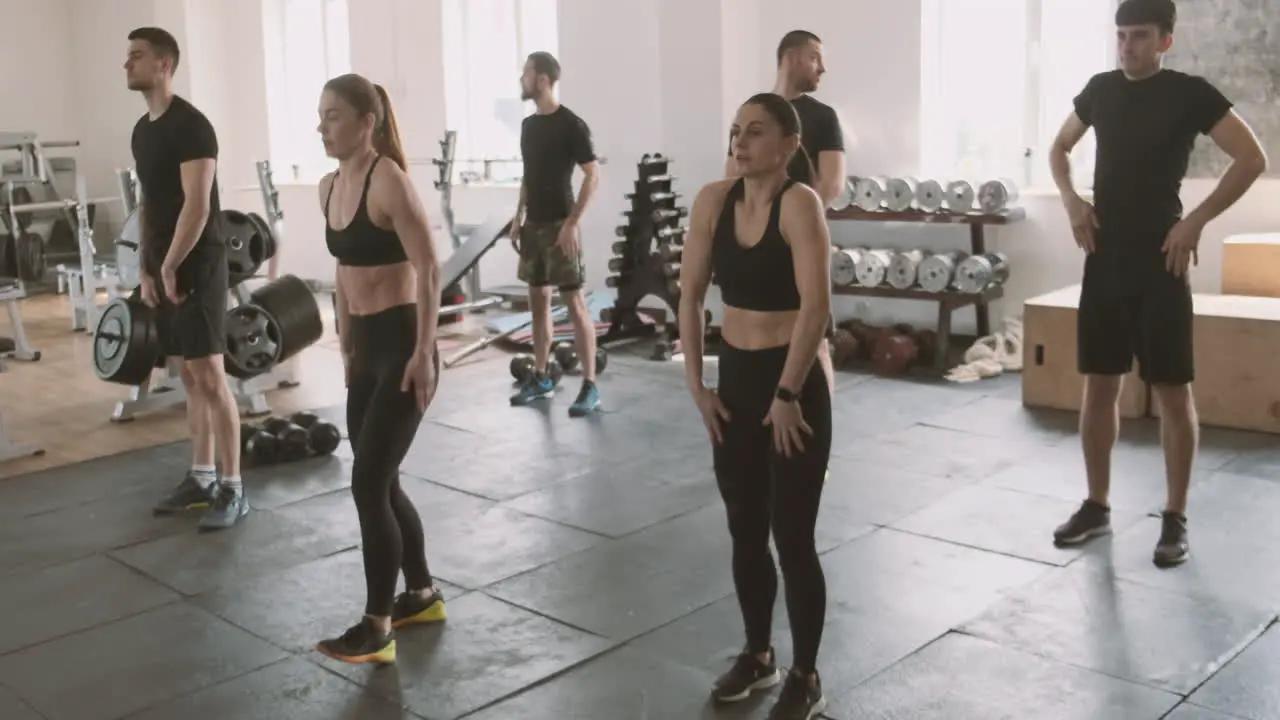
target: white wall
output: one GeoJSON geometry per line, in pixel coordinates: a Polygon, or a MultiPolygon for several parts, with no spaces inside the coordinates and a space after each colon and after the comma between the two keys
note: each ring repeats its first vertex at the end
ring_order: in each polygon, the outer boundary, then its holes
{"type": "MultiPolygon", "coordinates": [[[[565,70],[560,97],[592,125],[599,154],[608,158],[597,197],[583,226],[591,286],[602,287],[610,251],[640,155],[657,151],[674,156],[678,190],[689,204],[700,185],[720,175],[729,120],[743,98],[773,85],[775,44],[785,31],[804,27],[824,39],[828,71],[816,96],[836,108],[845,122],[849,173],[912,174],[920,163],[920,0],[791,0],[785,4],[754,0],[660,0],[647,3],[602,3],[597,0],[559,0],[559,57],[565,70]]],[[[186,50],[178,85],[217,122],[223,150],[220,172],[226,205],[254,210],[261,208],[252,162],[268,156],[264,39],[258,31],[264,0],[224,0],[218,3],[172,0],[47,0],[33,13],[28,2],[0,0],[0,17],[22,12],[25,31],[0,45],[0,58],[17,58],[0,66],[6,100],[17,93],[42,99],[37,103],[6,103],[0,110],[0,128],[29,126],[50,136],[78,136],[93,195],[115,193],[114,169],[129,164],[129,131],[143,110],[140,100],[124,88],[122,65],[129,28],[155,23],[173,30],[186,50]],[[71,52],[45,52],[49,39],[70,27],[71,52]]],[[[433,158],[445,128],[440,0],[360,0],[351,13],[353,68],[388,87],[395,102],[416,182],[430,213],[438,217],[433,158]]],[[[1014,270],[1001,308],[1016,315],[1024,298],[1079,281],[1081,261],[1054,193],[1024,191],[1027,221],[989,233],[989,247],[1009,253],[1014,270]]],[[[330,278],[334,266],[323,247],[323,226],[315,186],[278,181],[288,231],[282,251],[282,270],[309,277],[330,278]]],[[[1221,238],[1230,233],[1280,229],[1280,180],[1264,181],[1206,232],[1192,285],[1199,291],[1218,291],[1221,238]]],[[[836,243],[937,248],[967,246],[965,229],[838,222],[831,230],[836,243]]],[[[511,187],[458,187],[454,203],[458,222],[473,223],[512,212],[517,194],[511,187]]],[[[842,301],[836,307],[842,315],[860,312],[873,319],[932,323],[931,307],[904,301],[842,301]]],[[[515,258],[508,246],[499,246],[480,263],[485,287],[515,282],[515,258]]],[[[1187,182],[1183,201],[1193,207],[1212,189],[1212,182],[1187,182]]],[[[971,313],[957,315],[957,329],[971,329],[971,313]]]]}

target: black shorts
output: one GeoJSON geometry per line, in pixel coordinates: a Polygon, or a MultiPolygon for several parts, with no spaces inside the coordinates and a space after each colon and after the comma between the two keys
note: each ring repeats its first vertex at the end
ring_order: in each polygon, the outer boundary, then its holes
{"type": "Polygon", "coordinates": [[[156,314],[158,336],[166,356],[190,360],[224,354],[226,345],[225,328],[229,287],[226,246],[211,243],[194,247],[177,271],[178,291],[186,296],[180,304],[174,305],[166,297],[160,278],[155,278],[160,302],[156,314]]]}
{"type": "Polygon", "coordinates": [[[1136,357],[1140,377],[1147,383],[1174,385],[1188,384],[1194,381],[1193,310],[1190,286],[1187,277],[1175,277],[1165,267],[1164,254],[1147,254],[1139,258],[1092,253],[1086,259],[1078,313],[1078,369],[1082,374],[1121,375],[1130,372],[1136,357]]]}

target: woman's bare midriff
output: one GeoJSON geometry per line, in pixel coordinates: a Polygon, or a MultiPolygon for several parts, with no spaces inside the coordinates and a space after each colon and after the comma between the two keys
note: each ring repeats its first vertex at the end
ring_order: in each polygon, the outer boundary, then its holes
{"type": "Polygon", "coordinates": [[[747,310],[725,305],[724,310],[724,318],[721,329],[721,338],[729,345],[740,350],[760,350],[788,345],[791,341],[793,330],[799,316],[799,311],[757,311],[747,310]]]}
{"type": "Polygon", "coordinates": [[[350,313],[354,315],[373,315],[393,307],[416,302],[416,277],[412,265],[407,261],[388,266],[362,267],[339,266],[338,277],[342,285],[343,295],[350,313]]]}

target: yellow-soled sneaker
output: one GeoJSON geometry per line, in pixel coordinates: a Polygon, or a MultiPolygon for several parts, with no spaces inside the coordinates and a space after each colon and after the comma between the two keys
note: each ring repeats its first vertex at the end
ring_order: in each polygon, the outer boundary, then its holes
{"type": "Polygon", "coordinates": [[[348,629],[342,636],[323,640],[317,644],[316,649],[329,657],[349,663],[373,663],[382,665],[395,663],[396,659],[396,644],[394,630],[382,635],[375,626],[372,620],[366,616],[357,624],[348,629]]]}
{"type": "Polygon", "coordinates": [[[447,613],[443,596],[438,589],[432,588],[431,594],[424,598],[409,592],[402,593],[396,598],[392,612],[392,628],[399,628],[410,625],[441,622],[447,619],[447,613]]]}

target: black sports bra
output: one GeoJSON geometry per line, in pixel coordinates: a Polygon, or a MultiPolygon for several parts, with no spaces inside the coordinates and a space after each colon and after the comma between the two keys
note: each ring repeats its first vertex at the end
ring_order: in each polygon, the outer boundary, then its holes
{"type": "Polygon", "coordinates": [[[789,245],[783,237],[779,225],[782,197],[795,181],[788,179],[774,198],[769,218],[760,241],[751,247],[743,247],[737,240],[735,209],[738,201],[744,197],[745,185],[740,178],[727,193],[713,236],[712,247],[712,267],[725,305],[752,311],[792,311],[800,308],[800,295],[795,281],[793,256],[789,245]]]}
{"type": "Polygon", "coordinates": [[[335,171],[325,203],[324,211],[326,222],[326,244],[330,254],[337,259],[339,265],[364,267],[390,265],[407,261],[408,257],[396,232],[379,227],[373,223],[368,211],[367,200],[373,172],[382,156],[378,156],[371,165],[365,180],[358,208],[350,223],[341,230],[333,228],[330,223],[329,212],[330,201],[338,176],[335,171]]]}

